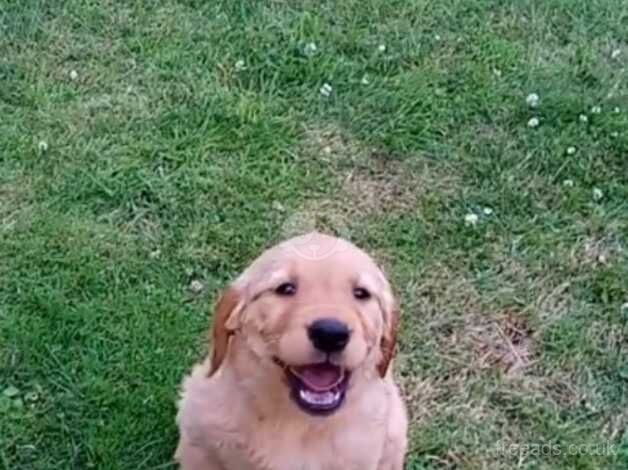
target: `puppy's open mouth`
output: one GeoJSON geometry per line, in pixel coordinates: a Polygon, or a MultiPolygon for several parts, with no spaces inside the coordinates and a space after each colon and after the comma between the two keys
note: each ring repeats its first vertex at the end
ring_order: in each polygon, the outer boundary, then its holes
{"type": "Polygon", "coordinates": [[[284,367],[290,385],[292,397],[300,408],[309,413],[319,415],[330,414],[339,408],[343,403],[346,393],[350,373],[344,369],[331,363],[321,363],[295,367],[284,367]]]}

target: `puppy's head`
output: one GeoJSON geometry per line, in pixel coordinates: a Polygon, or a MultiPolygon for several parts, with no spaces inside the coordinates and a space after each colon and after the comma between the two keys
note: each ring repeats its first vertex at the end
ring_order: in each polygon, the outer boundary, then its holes
{"type": "Polygon", "coordinates": [[[318,233],[312,233],[286,241],[262,254],[229,288],[218,303],[213,330],[213,351],[210,375],[218,370],[226,357],[232,335],[239,335],[238,347],[244,347],[256,363],[252,366],[272,374],[302,410],[312,414],[329,414],[341,407],[353,380],[385,376],[395,348],[398,311],[390,286],[383,273],[368,255],[347,241],[318,233]]]}

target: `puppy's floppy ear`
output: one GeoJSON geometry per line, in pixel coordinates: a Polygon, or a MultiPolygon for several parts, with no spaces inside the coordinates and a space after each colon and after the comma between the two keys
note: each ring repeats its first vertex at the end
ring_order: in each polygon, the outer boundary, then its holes
{"type": "Polygon", "coordinates": [[[390,309],[386,312],[386,316],[384,324],[384,331],[380,342],[381,356],[381,360],[377,365],[377,369],[382,379],[386,376],[390,363],[396,352],[397,334],[399,325],[400,311],[397,302],[393,300],[390,305],[390,309]]]}
{"type": "Polygon", "coordinates": [[[381,266],[378,266],[380,279],[382,286],[379,298],[384,321],[384,329],[380,344],[381,359],[377,365],[377,369],[381,377],[384,378],[388,372],[389,366],[396,352],[397,335],[400,317],[400,308],[384,270],[381,266]]]}
{"type": "Polygon", "coordinates": [[[239,318],[239,314],[243,306],[242,297],[239,291],[232,286],[225,291],[220,298],[215,308],[212,335],[212,350],[209,376],[213,375],[219,368],[226,356],[230,338],[238,326],[239,318]]]}

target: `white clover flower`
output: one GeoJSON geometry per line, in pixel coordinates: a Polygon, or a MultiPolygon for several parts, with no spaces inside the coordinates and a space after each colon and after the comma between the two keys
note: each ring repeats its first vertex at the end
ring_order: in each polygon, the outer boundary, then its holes
{"type": "Polygon", "coordinates": [[[235,62],[235,67],[236,71],[240,71],[245,69],[245,64],[244,60],[240,60],[242,59],[239,60],[235,62]]]}
{"type": "Polygon", "coordinates": [[[573,180],[569,179],[565,179],[563,182],[563,185],[567,187],[573,187],[574,185],[574,184],[573,180]]]}
{"type": "Polygon", "coordinates": [[[381,53],[385,52],[386,50],[386,45],[384,44],[380,44],[378,47],[378,51],[381,53]]]}
{"type": "Polygon", "coordinates": [[[78,79],[78,72],[75,70],[71,70],[69,74],[69,76],[71,80],[75,80],[78,79]]]}
{"type": "Polygon", "coordinates": [[[465,215],[464,219],[465,225],[470,226],[474,226],[478,223],[479,219],[479,218],[476,214],[472,213],[469,213],[465,215]]]}
{"type": "Polygon", "coordinates": [[[620,137],[619,136],[619,135],[618,131],[614,131],[611,133],[611,137],[614,138],[620,137]]]}
{"type": "Polygon", "coordinates": [[[364,85],[369,85],[370,83],[370,82],[367,75],[364,75],[361,80],[361,84],[364,85]]]}
{"type": "Polygon", "coordinates": [[[489,216],[493,214],[493,209],[489,207],[484,207],[483,210],[484,215],[489,216]]]}
{"type": "Polygon", "coordinates": [[[566,153],[569,155],[574,155],[576,152],[576,147],[572,146],[570,146],[566,149],[566,153]]]}
{"type": "Polygon", "coordinates": [[[46,141],[43,140],[38,143],[38,147],[39,151],[43,153],[47,151],[48,149],[48,145],[46,141]]]}
{"type": "Polygon", "coordinates": [[[615,114],[619,114],[620,112],[620,108],[618,107],[614,107],[613,113],[614,112],[615,114]]]}
{"type": "Polygon", "coordinates": [[[537,117],[532,117],[534,118],[529,119],[528,124],[527,122],[528,127],[533,128],[539,127],[540,121],[537,117]]]}
{"type": "Polygon", "coordinates": [[[274,200],[271,205],[272,209],[273,209],[279,212],[284,212],[285,210],[285,209],[284,205],[280,202],[276,200],[274,200]]]}
{"type": "Polygon", "coordinates": [[[617,59],[621,53],[621,50],[619,49],[614,49],[611,53],[611,58],[613,59],[617,59]]]}
{"type": "Polygon", "coordinates": [[[329,97],[332,93],[333,89],[331,85],[327,83],[324,83],[320,89],[320,94],[325,97],[329,97]]]}
{"type": "Polygon", "coordinates": [[[601,111],[601,106],[593,106],[591,109],[591,113],[594,114],[600,114],[602,110],[601,111]]]}
{"type": "Polygon", "coordinates": [[[597,188],[594,188],[593,191],[593,198],[596,202],[597,201],[601,200],[604,196],[604,195],[601,189],[597,188]]]}
{"type": "Polygon", "coordinates": [[[441,40],[441,36],[439,34],[435,34],[434,38],[436,41],[440,41],[441,40]]]}
{"type": "Polygon", "coordinates": [[[537,108],[539,105],[540,99],[537,93],[530,93],[526,98],[526,104],[531,108],[537,108]]]}
{"type": "Polygon", "coordinates": [[[198,280],[194,280],[190,283],[189,287],[189,290],[193,293],[197,294],[201,292],[204,288],[204,286],[202,282],[198,280]]]}
{"type": "Polygon", "coordinates": [[[579,121],[582,123],[586,123],[588,122],[588,118],[587,115],[583,114],[580,114],[579,117],[579,121]]]}
{"type": "Polygon", "coordinates": [[[305,55],[309,56],[313,56],[317,51],[317,47],[315,43],[314,42],[310,42],[305,45],[304,50],[305,55]]]}

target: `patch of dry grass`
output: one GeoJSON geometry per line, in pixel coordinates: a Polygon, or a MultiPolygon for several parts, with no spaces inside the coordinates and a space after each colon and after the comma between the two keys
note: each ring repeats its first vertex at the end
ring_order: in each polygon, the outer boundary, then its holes
{"type": "Polygon", "coordinates": [[[401,160],[394,159],[385,153],[365,145],[351,135],[331,126],[324,128],[309,127],[305,129],[302,147],[305,158],[312,158],[323,165],[329,166],[335,175],[340,189],[339,199],[344,201],[345,211],[357,215],[411,211],[421,206],[422,199],[431,194],[437,194],[441,197],[450,197],[458,191],[460,184],[460,178],[449,164],[436,162],[423,158],[409,156],[401,160]]]}
{"type": "Polygon", "coordinates": [[[573,247],[570,258],[573,267],[577,269],[593,269],[610,265],[615,263],[622,258],[624,252],[624,248],[618,236],[611,234],[598,237],[589,237],[573,247]]]}
{"type": "Polygon", "coordinates": [[[478,367],[482,369],[489,368],[500,368],[508,375],[524,374],[526,369],[534,362],[534,348],[533,333],[522,317],[510,312],[489,320],[482,319],[469,325],[467,333],[470,337],[477,355],[478,367]]]}
{"type": "Polygon", "coordinates": [[[30,182],[25,178],[19,178],[19,179],[6,182],[0,184],[0,229],[3,231],[10,231],[18,223],[27,221],[32,207],[32,200],[33,196],[30,182]]]}
{"type": "MultiPolygon", "coordinates": [[[[439,434],[438,429],[449,426],[476,430],[472,441],[460,436],[459,442],[464,444],[448,450],[429,451],[443,468],[513,468],[517,458],[502,451],[505,445],[524,446],[535,439],[526,416],[535,406],[547,413],[596,413],[595,427],[617,438],[625,421],[599,405],[605,400],[598,389],[590,383],[590,369],[577,363],[560,368],[543,360],[543,336],[546,329],[565,316],[576,304],[569,281],[560,283],[531,271],[514,258],[500,256],[500,284],[487,291],[483,290],[468,271],[454,270],[441,263],[425,266],[402,291],[405,328],[402,337],[402,346],[398,359],[399,381],[407,401],[412,422],[416,424],[413,430],[416,452],[425,452],[425,445],[440,445],[438,440],[430,444],[421,443],[439,434]],[[499,293],[532,289],[532,293],[522,305],[505,307],[499,293]],[[510,417],[513,413],[522,414],[521,427],[510,417]]],[[[611,348],[625,337],[620,329],[609,336],[608,324],[600,324],[599,329],[588,334],[593,337],[601,337],[603,330],[606,335],[604,349],[611,348]]],[[[539,441],[552,439],[551,435],[535,437],[539,441]]]]}

